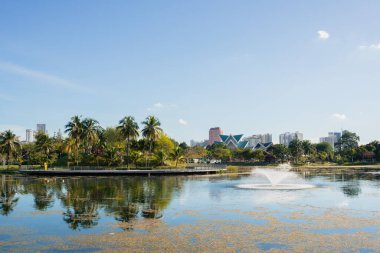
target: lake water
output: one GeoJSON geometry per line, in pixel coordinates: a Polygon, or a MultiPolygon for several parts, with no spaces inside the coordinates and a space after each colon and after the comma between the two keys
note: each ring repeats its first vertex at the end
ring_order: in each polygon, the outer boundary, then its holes
{"type": "Polygon", "coordinates": [[[265,178],[254,174],[187,177],[180,176],[158,177],[51,177],[47,178],[0,175],[0,252],[101,252],[105,251],[126,252],[267,252],[380,252],[380,174],[360,170],[355,172],[306,172],[298,173],[299,178],[288,178],[289,183],[300,182],[314,184],[315,188],[299,190],[257,190],[236,188],[239,184],[267,183],[265,178]]]}

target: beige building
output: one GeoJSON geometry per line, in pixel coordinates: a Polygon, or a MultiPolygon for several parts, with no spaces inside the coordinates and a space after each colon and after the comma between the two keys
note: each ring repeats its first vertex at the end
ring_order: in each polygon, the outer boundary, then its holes
{"type": "Polygon", "coordinates": [[[211,145],[215,143],[216,142],[221,142],[222,140],[220,136],[221,134],[222,136],[223,132],[221,128],[219,127],[213,127],[215,128],[210,128],[209,132],[209,136],[208,145],[211,145]]]}

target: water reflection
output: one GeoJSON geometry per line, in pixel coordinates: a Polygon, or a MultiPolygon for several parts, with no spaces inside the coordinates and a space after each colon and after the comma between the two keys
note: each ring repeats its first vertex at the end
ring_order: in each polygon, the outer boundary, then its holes
{"type": "Polygon", "coordinates": [[[106,214],[112,215],[117,221],[124,222],[128,222],[138,217],[151,218],[159,218],[163,216],[163,211],[169,204],[172,198],[173,193],[182,187],[183,178],[179,177],[156,177],[152,178],[140,177],[105,177],[101,178],[97,177],[47,178],[15,177],[2,175],[1,179],[0,192],[0,210],[2,215],[8,215],[15,209],[19,198],[16,196],[28,194],[32,196],[34,202],[33,209],[41,211],[45,211],[52,207],[55,201],[59,201],[64,210],[63,215],[63,219],[71,229],[76,230],[93,227],[97,225],[100,218],[99,212],[103,209],[106,214]]]}
{"type": "MultiPolygon", "coordinates": [[[[113,217],[116,221],[133,224],[133,219],[144,218],[161,218],[175,195],[181,190],[185,181],[198,180],[187,177],[74,177],[64,178],[60,177],[44,178],[0,175],[0,215],[8,216],[19,207],[21,210],[25,208],[24,195],[32,196],[32,205],[27,201],[27,210],[31,208],[38,211],[46,212],[57,208],[57,203],[61,206],[63,222],[71,229],[76,230],[91,228],[98,225],[103,214],[113,217]]],[[[366,187],[371,180],[371,187],[380,187],[380,175],[363,172],[355,173],[338,172],[334,173],[328,172],[314,172],[300,173],[306,180],[313,180],[333,185],[335,189],[341,192],[349,198],[358,198],[362,193],[362,187],[366,187]]],[[[250,180],[250,175],[208,177],[209,182],[207,195],[209,199],[216,202],[224,202],[225,190],[231,186],[231,181],[250,180]]],[[[255,202],[264,205],[270,203],[284,203],[297,201],[293,193],[283,192],[269,192],[265,194],[255,194],[255,202]]],[[[124,226],[128,229],[134,229],[129,226],[124,226]]],[[[341,206],[345,206],[346,202],[342,202],[341,206]]]]}
{"type": "Polygon", "coordinates": [[[320,178],[322,177],[324,181],[337,182],[341,184],[340,189],[345,196],[352,198],[356,198],[362,193],[362,189],[361,182],[367,181],[371,181],[375,182],[374,187],[380,187],[380,175],[371,173],[365,170],[358,171],[342,171],[338,172],[324,171],[313,171],[306,173],[302,173],[305,179],[311,180],[315,178],[320,178]]]}
{"type": "Polygon", "coordinates": [[[7,216],[8,215],[12,212],[16,205],[19,199],[16,195],[18,186],[13,180],[10,180],[4,175],[1,176],[0,195],[0,214],[3,215],[7,216]]]}
{"type": "Polygon", "coordinates": [[[344,194],[349,197],[358,197],[361,192],[361,188],[360,183],[358,180],[353,180],[351,181],[347,181],[341,188],[344,194]]]}

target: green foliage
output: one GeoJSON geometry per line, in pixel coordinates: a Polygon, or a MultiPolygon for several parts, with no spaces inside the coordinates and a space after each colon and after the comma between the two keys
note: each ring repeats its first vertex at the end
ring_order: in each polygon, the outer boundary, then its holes
{"type": "Polygon", "coordinates": [[[170,155],[173,161],[174,159],[175,163],[176,168],[177,167],[179,162],[183,161],[185,160],[184,151],[180,146],[176,146],[173,151],[172,151],[170,155]]]}
{"type": "Polygon", "coordinates": [[[200,159],[204,158],[208,155],[208,151],[205,148],[198,146],[194,147],[190,147],[185,150],[185,157],[188,159],[200,159]]]}
{"type": "Polygon", "coordinates": [[[301,160],[300,159],[304,153],[304,150],[302,141],[295,139],[289,143],[289,150],[294,162],[297,163],[301,160]]]}
{"type": "Polygon", "coordinates": [[[253,152],[252,150],[252,155],[253,159],[254,159],[259,162],[263,162],[265,158],[265,154],[263,150],[254,150],[253,152]]]}
{"type": "Polygon", "coordinates": [[[15,158],[15,159],[19,156],[21,148],[21,145],[16,136],[11,130],[7,130],[0,134],[0,153],[5,156],[6,162],[6,163],[9,167],[10,160],[11,158],[15,158]]]}
{"type": "Polygon", "coordinates": [[[338,152],[342,157],[344,160],[348,160],[352,162],[354,161],[354,158],[357,152],[358,144],[359,140],[360,140],[359,136],[355,133],[347,131],[343,131],[343,133],[341,137],[335,145],[338,150],[338,152]]]}
{"type": "Polygon", "coordinates": [[[290,153],[289,149],[284,145],[280,144],[274,144],[276,145],[272,145],[269,149],[269,151],[276,159],[276,160],[282,163],[288,161],[288,156],[289,158],[290,153]]]}
{"type": "Polygon", "coordinates": [[[127,155],[126,159],[127,163],[127,168],[129,168],[130,153],[130,149],[131,141],[136,139],[139,135],[139,130],[138,132],[139,127],[132,116],[127,116],[123,118],[123,119],[119,121],[119,125],[117,128],[125,139],[127,143],[126,144],[126,151],[127,155]]]}
{"type": "Polygon", "coordinates": [[[230,149],[222,143],[216,143],[206,148],[200,147],[188,147],[186,143],[179,144],[162,131],[160,121],[153,116],[147,117],[143,124],[140,137],[139,127],[132,116],[124,117],[116,128],[111,127],[103,130],[95,119],[87,118],[83,119],[79,116],[75,116],[65,125],[65,131],[68,135],[67,139],[60,136],[52,138],[42,132],[38,132],[35,137],[35,143],[21,145],[14,134],[10,131],[0,132],[0,158],[9,166],[11,164],[38,165],[42,166],[46,161],[50,166],[58,165],[109,166],[120,166],[132,164],[136,167],[141,166],[177,166],[186,160],[190,162],[194,159],[202,159],[205,163],[213,159],[228,162],[254,163],[261,162],[285,162],[292,161],[296,163],[333,161],[338,163],[351,162],[371,162],[376,159],[380,162],[380,144],[377,140],[362,146],[358,145],[359,137],[354,133],[345,130],[336,145],[337,152],[334,153],[333,148],[329,143],[312,144],[308,141],[293,140],[288,147],[280,144],[273,145],[267,150],[237,149],[230,149]]]}
{"type": "Polygon", "coordinates": [[[221,161],[225,162],[231,159],[232,153],[232,151],[223,144],[216,143],[208,147],[209,154],[209,158],[217,160],[221,160],[221,161]]]}

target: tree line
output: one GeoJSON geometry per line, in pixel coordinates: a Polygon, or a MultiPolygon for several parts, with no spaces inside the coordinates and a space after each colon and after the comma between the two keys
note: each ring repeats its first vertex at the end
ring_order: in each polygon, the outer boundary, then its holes
{"type": "Polygon", "coordinates": [[[356,133],[345,131],[334,147],[325,142],[314,144],[307,140],[293,140],[288,147],[280,144],[274,144],[268,150],[236,149],[230,149],[223,144],[214,144],[207,147],[188,147],[186,143],[179,143],[163,132],[159,119],[153,116],[149,116],[139,125],[132,116],[126,116],[119,121],[117,127],[109,127],[105,129],[100,126],[98,121],[92,118],[83,118],[79,116],[73,116],[65,126],[66,138],[60,134],[50,137],[45,132],[37,132],[35,136],[35,142],[22,144],[11,130],[4,131],[0,135],[0,159],[6,165],[37,165],[41,166],[46,162],[50,166],[108,166],[137,167],[178,166],[185,163],[191,163],[195,161],[207,163],[213,160],[224,162],[243,162],[276,163],[291,162],[299,164],[311,162],[333,162],[337,163],[371,161],[380,161],[380,143],[376,141],[363,145],[359,145],[359,138],[356,133]]]}
{"type": "Polygon", "coordinates": [[[238,149],[233,150],[229,149],[223,144],[214,144],[211,146],[207,147],[208,153],[211,158],[227,162],[228,161],[247,162],[251,161],[256,162],[277,163],[292,162],[297,164],[321,162],[347,163],[362,162],[373,162],[380,161],[380,142],[374,141],[364,145],[359,145],[360,138],[357,134],[349,131],[343,131],[342,135],[337,141],[333,148],[330,143],[324,142],[316,144],[311,143],[308,139],[303,141],[296,139],[290,142],[289,147],[281,144],[274,144],[266,150],[238,149]]]}
{"type": "Polygon", "coordinates": [[[141,124],[142,129],[132,116],[126,116],[120,120],[116,127],[109,127],[105,129],[100,126],[98,121],[92,118],[83,118],[80,116],[74,116],[65,126],[66,139],[60,134],[50,137],[45,133],[40,131],[35,134],[35,142],[22,144],[11,130],[7,130],[0,134],[0,158],[8,165],[12,164],[23,165],[42,165],[46,162],[50,166],[126,166],[128,169],[132,164],[137,167],[166,166],[177,166],[184,161],[184,151],[187,144],[180,144],[171,138],[162,130],[160,120],[154,116],[148,116],[141,124]]]}

